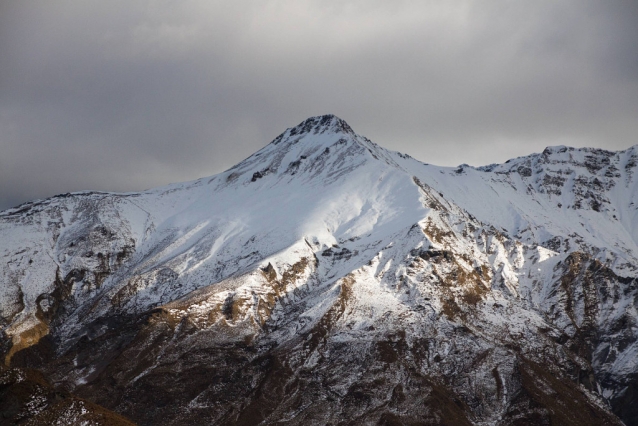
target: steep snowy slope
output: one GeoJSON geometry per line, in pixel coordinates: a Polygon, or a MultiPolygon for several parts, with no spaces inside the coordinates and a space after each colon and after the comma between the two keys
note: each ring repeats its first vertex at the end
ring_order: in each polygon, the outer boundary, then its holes
{"type": "MultiPolygon", "coordinates": [[[[638,160],[638,145],[624,152],[613,152],[586,148],[578,150],[566,147],[549,147],[542,153],[512,160],[502,165],[494,165],[476,169],[463,165],[453,171],[441,169],[438,174],[429,167],[427,182],[445,192],[445,197],[472,213],[482,222],[493,224],[521,242],[540,244],[557,251],[586,250],[617,271],[636,272],[638,245],[638,187],[634,174],[638,160]],[[602,252],[590,252],[594,248],[599,248],[602,252]]],[[[413,172],[418,173],[418,165],[413,172]]]]}
{"type": "Polygon", "coordinates": [[[317,250],[329,247],[341,240],[373,234],[376,240],[419,220],[425,211],[419,202],[417,189],[410,176],[374,157],[374,151],[382,152],[368,141],[353,134],[343,121],[330,117],[316,128],[306,129],[307,123],[289,130],[265,148],[228,171],[213,178],[137,194],[76,194],[58,197],[4,212],[2,230],[4,250],[8,258],[3,284],[4,318],[13,318],[13,324],[36,323],[39,308],[46,312],[37,297],[54,291],[59,280],[69,296],[81,303],[92,297],[91,313],[81,310],[67,313],[75,316],[72,325],[78,325],[111,309],[132,313],[142,312],[248,268],[308,237],[317,250]],[[10,311],[23,305],[20,313],[10,311]]]}
{"type": "Polygon", "coordinates": [[[30,203],[0,213],[0,319],[3,329],[3,351],[6,364],[41,369],[55,384],[144,424],[182,424],[203,419],[222,424],[324,424],[348,419],[354,423],[507,424],[620,424],[612,411],[627,424],[638,424],[638,289],[637,146],[621,153],[560,147],[488,167],[439,168],[384,149],[352,131],[344,121],[331,115],[307,119],[228,171],[213,177],[138,193],[76,193],[30,203]]]}

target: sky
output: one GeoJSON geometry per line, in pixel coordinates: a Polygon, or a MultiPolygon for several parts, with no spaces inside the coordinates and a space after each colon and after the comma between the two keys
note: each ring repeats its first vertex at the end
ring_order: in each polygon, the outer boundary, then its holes
{"type": "Polygon", "coordinates": [[[255,152],[285,130],[312,116],[331,113],[343,118],[358,133],[387,148],[407,153],[426,163],[449,166],[461,164],[484,165],[538,152],[551,145],[588,146],[620,151],[638,143],[638,3],[634,0],[456,0],[452,1],[366,0],[138,0],[0,0],[0,210],[34,199],[80,190],[133,191],[220,173],[255,152]]]}

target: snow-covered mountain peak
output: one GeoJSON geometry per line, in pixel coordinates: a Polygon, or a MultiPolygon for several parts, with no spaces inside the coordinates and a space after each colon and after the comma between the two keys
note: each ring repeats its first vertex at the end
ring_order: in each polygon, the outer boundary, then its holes
{"type": "Polygon", "coordinates": [[[440,424],[445,417],[457,424],[507,424],[511,418],[526,424],[621,424],[608,407],[625,420],[638,418],[633,390],[638,388],[638,313],[638,213],[637,148],[616,152],[559,146],[488,167],[437,167],[376,145],[333,114],[306,119],[234,167],[215,176],[136,193],[75,193],[30,203],[0,214],[0,357],[7,365],[39,368],[58,384],[146,424],[247,424],[326,424],[353,418],[362,424],[440,424]],[[158,407],[154,399],[171,402],[158,407]]]}
{"type": "Polygon", "coordinates": [[[325,115],[310,117],[298,125],[285,131],[289,137],[290,136],[309,134],[340,133],[344,134],[355,135],[355,133],[351,127],[342,119],[332,114],[325,115]]]}
{"type": "Polygon", "coordinates": [[[274,184],[282,180],[308,181],[330,183],[364,165],[373,162],[383,161],[385,165],[400,168],[394,159],[394,154],[378,146],[364,136],[356,134],[345,121],[333,115],[309,117],[297,126],[289,128],[260,150],[224,173],[224,185],[238,182],[244,184],[269,182],[274,184]]]}

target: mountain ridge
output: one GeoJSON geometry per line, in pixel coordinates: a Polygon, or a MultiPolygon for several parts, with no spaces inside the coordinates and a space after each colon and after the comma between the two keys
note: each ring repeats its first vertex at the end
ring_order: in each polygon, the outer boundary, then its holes
{"type": "MultiPolygon", "coordinates": [[[[287,136],[300,136],[312,134],[323,134],[332,130],[346,135],[357,136],[372,146],[379,148],[379,146],[365,137],[360,136],[355,133],[346,121],[332,114],[309,117],[296,126],[288,128],[265,146],[230,168],[215,175],[182,182],[169,184],[140,191],[119,192],[86,190],[57,194],[44,199],[28,201],[1,211],[0,214],[11,213],[34,203],[72,196],[78,196],[95,194],[110,195],[132,196],[152,191],[167,190],[176,186],[192,184],[212,179],[230,172],[251,158],[261,153],[271,145],[276,145],[287,136]]],[[[499,166],[502,168],[507,164],[514,162],[531,160],[543,155],[547,155],[558,151],[565,152],[590,152],[594,154],[602,154],[606,156],[618,155],[630,152],[630,157],[633,161],[629,162],[629,168],[633,168],[638,160],[638,143],[624,150],[614,151],[590,147],[575,148],[563,145],[548,146],[540,153],[534,153],[509,159],[502,163],[494,163],[482,166],[472,166],[464,163],[457,166],[437,166],[415,159],[408,154],[393,151],[382,148],[384,152],[397,155],[401,158],[413,160],[423,165],[436,167],[442,169],[457,169],[470,168],[481,171],[492,172],[499,166]]]]}

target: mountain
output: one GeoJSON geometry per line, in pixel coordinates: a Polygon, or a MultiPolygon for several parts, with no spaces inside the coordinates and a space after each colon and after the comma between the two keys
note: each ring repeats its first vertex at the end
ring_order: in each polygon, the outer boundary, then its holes
{"type": "Polygon", "coordinates": [[[622,152],[554,147],[498,165],[449,168],[424,164],[407,155],[387,150],[354,132],[342,119],[328,115],[306,119],[236,166],[216,176],[136,193],[73,193],[28,203],[0,213],[0,302],[1,350],[8,372],[37,371],[56,388],[142,424],[308,424],[589,425],[638,424],[638,145],[622,152]]]}

